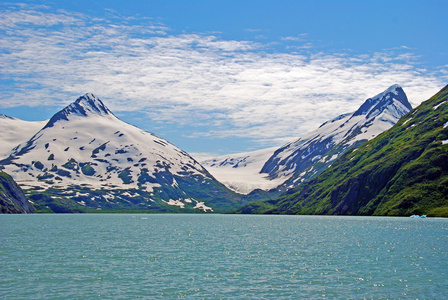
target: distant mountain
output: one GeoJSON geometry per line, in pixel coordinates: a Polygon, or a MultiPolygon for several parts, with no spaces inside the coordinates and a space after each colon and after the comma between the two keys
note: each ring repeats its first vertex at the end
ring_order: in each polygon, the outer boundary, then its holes
{"type": "Polygon", "coordinates": [[[272,180],[267,175],[259,172],[265,163],[272,155],[277,148],[269,148],[251,152],[226,155],[201,161],[200,162],[215,178],[224,184],[229,188],[239,193],[246,194],[256,189],[268,190],[274,188],[284,182],[285,179],[281,178],[277,180],[272,180]]]}
{"type": "Polygon", "coordinates": [[[0,159],[8,157],[11,150],[15,147],[31,138],[36,132],[43,128],[48,121],[26,121],[0,114],[0,159]]]}
{"type": "Polygon", "coordinates": [[[77,211],[108,210],[178,211],[188,212],[203,211],[224,211],[240,205],[240,197],[226,188],[188,154],[161,138],[119,120],[98,98],[91,94],[86,94],[53,116],[44,127],[31,138],[14,149],[8,158],[0,161],[0,166],[13,177],[21,185],[40,211],[70,212],[77,211]]]}
{"type": "Polygon", "coordinates": [[[346,153],[333,163],[332,167],[313,180],[287,192],[280,198],[266,202],[252,203],[239,211],[246,213],[261,212],[283,214],[324,214],[347,215],[394,215],[405,216],[417,214],[448,217],[448,85],[437,94],[410,112],[389,130],[359,147],[346,153]]]}
{"type": "Polygon", "coordinates": [[[9,175],[4,172],[0,171],[0,213],[4,214],[9,213],[31,213],[35,212],[34,208],[28,201],[25,196],[23,192],[20,188],[9,175]]]}

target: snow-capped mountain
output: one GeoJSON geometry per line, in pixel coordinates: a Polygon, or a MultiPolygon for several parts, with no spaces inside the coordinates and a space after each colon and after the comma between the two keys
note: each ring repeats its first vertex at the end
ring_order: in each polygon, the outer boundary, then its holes
{"type": "Polygon", "coordinates": [[[48,120],[44,121],[26,121],[0,114],[0,159],[6,158],[14,147],[15,147],[31,138],[37,131],[44,127],[48,120]]]}
{"type": "Polygon", "coordinates": [[[182,209],[210,211],[218,210],[222,207],[231,206],[232,195],[205,170],[202,166],[186,153],[163,139],[120,120],[94,95],[86,94],[53,116],[44,127],[26,142],[16,147],[8,158],[0,162],[5,172],[11,174],[21,187],[29,191],[44,191],[54,197],[58,195],[75,201],[78,206],[93,207],[97,209],[111,209],[127,207],[146,209],[154,209],[158,211],[170,210],[170,205],[182,209]],[[221,194],[229,198],[228,203],[218,201],[221,194]]]}
{"type": "Polygon", "coordinates": [[[229,188],[239,193],[246,194],[255,189],[260,189],[267,190],[275,187],[284,182],[283,178],[272,180],[267,175],[259,172],[265,163],[273,154],[277,148],[269,148],[250,152],[226,155],[213,158],[201,161],[200,162],[214,177],[229,188]]]}
{"type": "Polygon", "coordinates": [[[260,173],[267,173],[270,179],[288,178],[284,187],[289,188],[297,185],[304,181],[317,175],[330,166],[332,162],[348,149],[355,147],[373,138],[392,127],[398,120],[412,109],[406,95],[399,85],[394,85],[372,98],[367,99],[356,112],[342,115],[323,124],[317,129],[294,141],[278,149],[263,166],[260,173]]]}
{"type": "MultiPolygon", "coordinates": [[[[412,109],[402,88],[397,85],[393,85],[380,94],[366,100],[357,111],[341,115],[323,124],[315,130],[308,133],[304,136],[276,150],[268,149],[247,153],[236,154],[219,157],[201,162],[216,178],[234,190],[246,194],[256,189],[267,190],[274,196],[280,192],[295,186],[319,174],[330,166],[332,162],[347,150],[375,137],[390,128],[403,116],[412,109]],[[269,153],[273,154],[268,157],[269,153]]],[[[253,200],[258,197],[259,192],[257,191],[254,198],[244,198],[253,200]]]]}

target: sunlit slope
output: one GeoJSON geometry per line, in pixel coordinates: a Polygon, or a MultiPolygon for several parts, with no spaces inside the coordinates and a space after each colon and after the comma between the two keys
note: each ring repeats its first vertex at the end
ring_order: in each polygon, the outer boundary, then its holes
{"type": "Polygon", "coordinates": [[[362,105],[354,112],[343,114],[324,123],[318,128],[291,142],[277,149],[267,149],[246,153],[232,154],[207,160],[202,163],[213,176],[230,188],[241,193],[248,194],[245,199],[253,201],[261,199],[269,199],[278,196],[288,189],[295,187],[317,176],[327,169],[336,159],[346,151],[360,145],[392,127],[398,120],[412,109],[404,91],[400,86],[395,84],[378,94],[364,101],[362,105]]]}
{"type": "Polygon", "coordinates": [[[403,117],[397,124],[387,131],[356,149],[349,151],[333,163],[332,167],[310,182],[289,191],[280,198],[262,203],[254,203],[240,211],[247,213],[300,214],[370,215],[399,215],[426,214],[430,216],[448,216],[448,86],[403,117]]]}
{"type": "Polygon", "coordinates": [[[6,158],[14,147],[15,147],[31,138],[35,133],[45,126],[48,121],[26,121],[0,114],[0,159],[6,158]]]}
{"type": "Polygon", "coordinates": [[[56,212],[65,212],[97,210],[115,210],[180,211],[184,212],[207,211],[224,211],[240,205],[238,196],[213,178],[201,165],[185,152],[163,139],[120,120],[94,95],[86,94],[53,116],[44,127],[31,138],[14,149],[8,158],[0,161],[0,167],[11,175],[37,205],[38,209],[56,212]]]}

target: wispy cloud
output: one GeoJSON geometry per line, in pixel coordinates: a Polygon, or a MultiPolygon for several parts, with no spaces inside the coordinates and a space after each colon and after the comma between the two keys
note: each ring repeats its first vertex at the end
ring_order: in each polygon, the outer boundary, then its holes
{"type": "MultiPolygon", "coordinates": [[[[188,136],[249,137],[262,143],[275,140],[287,141],[303,134],[336,115],[354,110],[367,98],[375,95],[395,83],[402,85],[414,106],[426,99],[443,86],[447,76],[445,65],[436,73],[419,68],[416,57],[405,48],[354,56],[341,53],[321,53],[308,54],[264,51],[268,46],[257,41],[225,40],[214,34],[171,34],[168,26],[148,20],[115,17],[112,21],[64,11],[54,11],[47,7],[9,6],[0,12],[0,29],[2,33],[0,59],[3,92],[0,97],[0,107],[68,104],[85,91],[96,93],[114,111],[133,111],[146,112],[151,119],[162,124],[166,122],[192,126],[188,136]],[[194,129],[206,125],[210,126],[208,131],[194,129]]],[[[302,46],[313,47],[304,36],[280,38],[285,42],[307,42],[302,46]]]]}
{"type": "Polygon", "coordinates": [[[291,36],[281,37],[281,40],[284,41],[285,41],[302,42],[307,40],[307,38],[308,34],[304,33],[297,36],[291,36]]]}

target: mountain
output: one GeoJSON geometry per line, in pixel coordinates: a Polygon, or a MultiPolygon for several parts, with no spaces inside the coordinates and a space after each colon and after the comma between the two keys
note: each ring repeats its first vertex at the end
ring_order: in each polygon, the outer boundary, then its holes
{"type": "Polygon", "coordinates": [[[355,113],[344,114],[323,124],[317,129],[294,141],[278,149],[263,166],[260,173],[267,173],[270,179],[287,178],[286,182],[279,188],[283,191],[296,186],[316,176],[328,168],[342,153],[371,139],[390,128],[403,116],[409,112],[412,108],[402,88],[398,85],[394,85],[372,98],[367,99],[355,113]]]}
{"type": "Polygon", "coordinates": [[[12,149],[17,146],[21,143],[26,141],[32,137],[37,131],[44,127],[48,120],[46,121],[26,121],[0,114],[0,159],[8,157],[12,149]]]}
{"type": "Polygon", "coordinates": [[[326,170],[342,153],[371,139],[393,126],[400,118],[412,109],[406,95],[401,87],[397,85],[393,85],[381,93],[364,101],[357,111],[344,114],[324,123],[318,128],[276,150],[268,149],[247,153],[234,154],[215,158],[201,162],[207,169],[211,173],[228,187],[243,194],[249,194],[242,199],[246,201],[275,198],[287,190],[311,179],[326,170]]]}
{"type": "Polygon", "coordinates": [[[25,196],[23,192],[20,188],[9,175],[4,172],[0,171],[0,213],[4,214],[7,213],[31,213],[35,212],[33,206],[29,203],[25,196]]]}
{"type": "Polygon", "coordinates": [[[200,162],[214,177],[229,188],[241,194],[247,194],[256,189],[268,190],[274,188],[280,184],[283,183],[284,179],[271,180],[266,174],[260,173],[260,171],[264,164],[272,155],[277,148],[269,148],[256,151],[236,154],[231,154],[200,161],[200,162]]]}
{"type": "Polygon", "coordinates": [[[240,196],[232,192],[219,182],[188,154],[163,139],[124,122],[119,119],[93,94],[86,94],[53,116],[44,127],[30,139],[16,147],[5,160],[0,161],[0,166],[13,177],[24,190],[40,211],[69,212],[101,210],[112,211],[121,210],[194,212],[199,211],[224,211],[240,205],[240,196]]]}
{"type": "Polygon", "coordinates": [[[291,214],[375,215],[404,216],[417,214],[448,217],[448,85],[438,93],[410,112],[389,130],[359,147],[347,152],[333,163],[332,167],[313,180],[287,192],[280,198],[263,203],[253,203],[239,212],[257,212],[291,214]]]}

